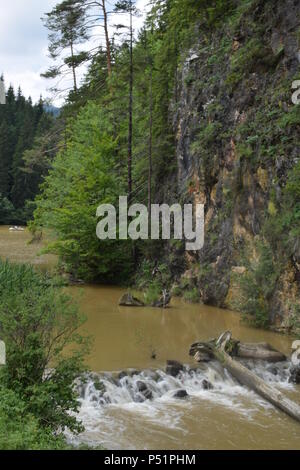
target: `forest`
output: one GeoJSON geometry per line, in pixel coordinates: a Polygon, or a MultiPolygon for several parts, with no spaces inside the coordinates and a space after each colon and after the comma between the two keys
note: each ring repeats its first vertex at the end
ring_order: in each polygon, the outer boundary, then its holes
{"type": "Polygon", "coordinates": [[[6,105],[0,107],[0,163],[1,167],[0,174],[0,192],[1,196],[0,209],[0,216],[1,224],[25,224],[32,216],[32,203],[39,190],[39,185],[42,180],[42,173],[38,170],[34,170],[26,165],[26,152],[30,151],[37,139],[41,139],[49,129],[53,122],[53,116],[45,111],[44,104],[42,100],[34,106],[31,99],[25,99],[20,88],[16,94],[11,86],[7,92],[6,105]]]}
{"type": "MultiPolygon", "coordinates": [[[[81,409],[72,384],[80,376],[93,381],[92,393],[106,404],[111,403],[105,394],[118,382],[118,387],[140,387],[137,402],[156,397],[158,379],[149,374],[149,390],[133,381],[134,374],[110,379],[87,376],[84,360],[90,353],[90,339],[80,334],[84,319],[66,288],[107,289],[110,300],[103,304],[109,310],[116,289],[125,289],[147,308],[161,306],[161,296],[186,304],[193,315],[196,308],[205,308],[203,332],[219,336],[219,308],[238,313],[239,321],[261,342],[275,333],[283,333],[283,343],[300,337],[300,105],[295,102],[295,88],[300,79],[300,2],[273,0],[149,0],[145,11],[141,11],[137,0],[62,0],[43,15],[42,22],[48,33],[48,55],[52,63],[41,75],[49,84],[54,102],[42,98],[36,103],[11,86],[6,90],[6,104],[0,106],[0,226],[23,226],[30,234],[29,247],[43,243],[39,256],[55,255],[58,261],[54,275],[36,271],[30,266],[0,261],[0,336],[7,345],[8,365],[1,370],[0,445],[6,448],[68,448],[73,446],[63,433],[67,429],[76,436],[84,431],[82,424],[73,417],[81,409]],[[120,196],[128,196],[128,205],[139,203],[151,208],[151,204],[203,204],[205,215],[205,242],[202,250],[186,251],[186,240],[100,240],[96,235],[98,205],[110,204],[117,208],[120,196]],[[4,431],[14,405],[20,410],[26,425],[26,439],[22,437],[22,421],[12,420],[12,433],[6,439],[4,431]],[[76,343],[79,349],[68,358],[63,357],[64,348],[76,343]],[[205,315],[216,310],[215,330],[209,330],[214,321],[205,315]],[[58,368],[43,380],[52,360],[58,368]],[[54,97],[60,97],[59,110],[54,97]]],[[[149,327],[139,326],[131,343],[147,349],[147,370],[165,349],[156,345],[149,327]]],[[[170,345],[176,335],[162,311],[162,324],[170,345]],[[169,339],[166,323],[174,334],[169,339]]],[[[285,369],[276,364],[278,376],[288,382],[285,369]]],[[[215,384],[205,375],[205,390],[213,390],[215,384]]],[[[129,367],[137,367],[133,359],[128,359],[129,367]]],[[[157,338],[163,328],[159,326],[156,331],[157,338]]]]}

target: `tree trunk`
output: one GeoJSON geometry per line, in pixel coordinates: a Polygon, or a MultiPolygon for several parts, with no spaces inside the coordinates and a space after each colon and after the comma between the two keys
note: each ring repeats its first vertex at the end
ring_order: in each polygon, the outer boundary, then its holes
{"type": "Polygon", "coordinates": [[[133,18],[132,5],[132,1],[130,1],[130,68],[129,91],[129,119],[128,142],[128,204],[130,205],[132,201],[132,151],[133,129],[133,18]]]}
{"type": "Polygon", "coordinates": [[[102,0],[102,5],[104,21],[104,26],[106,42],[106,50],[107,60],[108,76],[110,77],[112,70],[111,50],[109,38],[108,27],[108,21],[106,7],[105,0],[102,0]]]}
{"type": "Polygon", "coordinates": [[[73,76],[74,90],[76,94],[77,92],[77,80],[75,67],[74,62],[74,52],[73,43],[71,40],[70,46],[71,50],[72,64],[72,70],[73,76]]]}
{"type": "Polygon", "coordinates": [[[6,103],[6,96],[4,82],[1,76],[0,81],[0,105],[5,105],[6,103]]]}
{"type": "Polygon", "coordinates": [[[269,362],[278,362],[286,360],[286,356],[280,352],[273,349],[269,344],[265,343],[259,343],[255,344],[249,343],[239,343],[238,346],[237,357],[244,358],[249,358],[261,360],[265,360],[269,362]]]}
{"type": "Polygon", "coordinates": [[[151,64],[150,79],[150,108],[149,131],[149,160],[148,167],[149,165],[148,172],[148,213],[151,221],[151,215],[152,193],[152,161],[153,139],[153,91],[152,87],[153,83],[153,75],[152,66],[151,64]]]}
{"type": "MultiPolygon", "coordinates": [[[[280,362],[286,360],[286,356],[280,352],[276,350],[271,346],[267,343],[242,343],[231,338],[231,347],[230,354],[232,357],[236,357],[246,359],[263,360],[269,362],[280,362]]],[[[205,351],[203,351],[203,343],[195,343],[191,348],[191,356],[193,349],[197,352],[202,351],[208,353],[205,351]]],[[[199,357],[199,362],[201,362],[201,354],[199,357]]]]}
{"type": "Polygon", "coordinates": [[[225,351],[232,348],[231,332],[224,332],[217,341],[213,340],[206,343],[199,343],[197,348],[196,344],[192,345],[190,353],[199,352],[205,354],[218,360],[241,384],[246,386],[251,389],[278,408],[299,422],[300,422],[300,406],[288,398],[284,396],[281,392],[267,384],[259,377],[240,363],[235,360],[225,351]]]}

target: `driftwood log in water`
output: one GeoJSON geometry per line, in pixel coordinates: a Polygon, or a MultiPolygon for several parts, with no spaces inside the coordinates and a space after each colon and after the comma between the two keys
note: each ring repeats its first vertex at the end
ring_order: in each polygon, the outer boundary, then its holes
{"type": "Polygon", "coordinates": [[[152,307],[161,308],[167,308],[171,301],[171,297],[170,293],[166,290],[164,289],[162,293],[162,297],[156,301],[154,301],[151,305],[152,307]]]}
{"type": "MultiPolygon", "coordinates": [[[[236,340],[232,339],[230,341],[230,355],[233,357],[238,357],[238,358],[262,360],[269,362],[278,362],[286,360],[286,356],[280,352],[276,350],[270,345],[267,343],[242,343],[236,340]]],[[[214,340],[211,340],[209,343],[196,343],[191,346],[190,353],[199,362],[205,361],[209,359],[209,355],[207,345],[208,344],[214,345],[214,340]],[[197,352],[197,357],[194,356],[197,352]]]]}
{"type": "Polygon", "coordinates": [[[262,397],[267,400],[279,409],[283,411],[293,418],[300,422],[300,406],[285,396],[275,388],[267,384],[259,377],[242,364],[231,357],[230,352],[234,347],[234,342],[231,338],[231,332],[224,332],[217,341],[213,340],[206,343],[199,343],[196,348],[196,344],[192,345],[190,352],[191,355],[195,355],[197,360],[197,353],[204,354],[212,358],[216,359],[237,379],[239,383],[246,386],[254,391],[262,397]]]}
{"type": "Polygon", "coordinates": [[[278,362],[286,360],[286,356],[280,352],[271,347],[268,343],[240,343],[240,341],[237,345],[237,357],[248,359],[250,358],[255,359],[264,360],[270,362],[278,362]]]}
{"type": "Polygon", "coordinates": [[[129,293],[127,293],[123,295],[119,302],[119,306],[128,307],[144,307],[145,305],[143,302],[136,298],[131,294],[129,293]]]}

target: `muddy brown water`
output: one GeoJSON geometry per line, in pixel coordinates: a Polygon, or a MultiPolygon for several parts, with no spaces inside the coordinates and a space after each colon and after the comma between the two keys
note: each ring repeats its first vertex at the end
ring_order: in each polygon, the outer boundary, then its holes
{"type": "MultiPolygon", "coordinates": [[[[96,372],[115,372],[132,368],[142,372],[136,378],[124,378],[117,385],[106,382],[106,393],[110,403],[104,406],[98,397],[91,381],[83,396],[80,416],[87,430],[78,438],[68,436],[72,442],[100,443],[111,449],[300,449],[300,425],[233,380],[229,375],[209,366],[205,370],[193,375],[187,373],[176,380],[162,373],[167,359],[175,359],[193,365],[187,351],[192,342],[218,336],[222,331],[230,329],[235,337],[245,341],[267,341],[286,354],[290,352],[291,338],[273,333],[250,328],[242,324],[238,313],[200,305],[188,304],[179,299],[172,300],[171,308],[164,310],[149,308],[120,308],[117,302],[125,290],[116,287],[94,286],[70,287],[70,292],[79,302],[88,320],[83,329],[94,336],[94,345],[92,353],[88,360],[89,367],[96,372]],[[137,380],[143,381],[152,391],[154,399],[141,402],[136,400],[135,389],[137,380]],[[179,389],[186,389],[190,397],[183,401],[174,399],[174,392],[179,389]],[[160,380],[156,382],[147,374],[151,370],[160,370],[160,380]],[[202,383],[204,377],[213,384],[213,390],[203,390],[202,383]]],[[[28,245],[30,238],[28,232],[9,232],[8,227],[0,227],[0,257],[17,262],[31,263],[44,269],[55,266],[56,258],[48,255],[37,256],[44,243],[28,245]]],[[[288,362],[276,374],[266,371],[262,364],[252,365],[264,378],[299,402],[300,388],[288,384],[287,377],[288,362]]]]}

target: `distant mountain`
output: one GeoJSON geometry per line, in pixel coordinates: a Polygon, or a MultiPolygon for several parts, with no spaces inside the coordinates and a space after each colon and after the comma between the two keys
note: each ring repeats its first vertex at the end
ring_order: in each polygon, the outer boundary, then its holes
{"type": "Polygon", "coordinates": [[[60,115],[61,111],[61,109],[56,107],[52,105],[49,105],[45,104],[44,106],[44,110],[48,113],[52,114],[54,117],[58,117],[60,115]]]}

